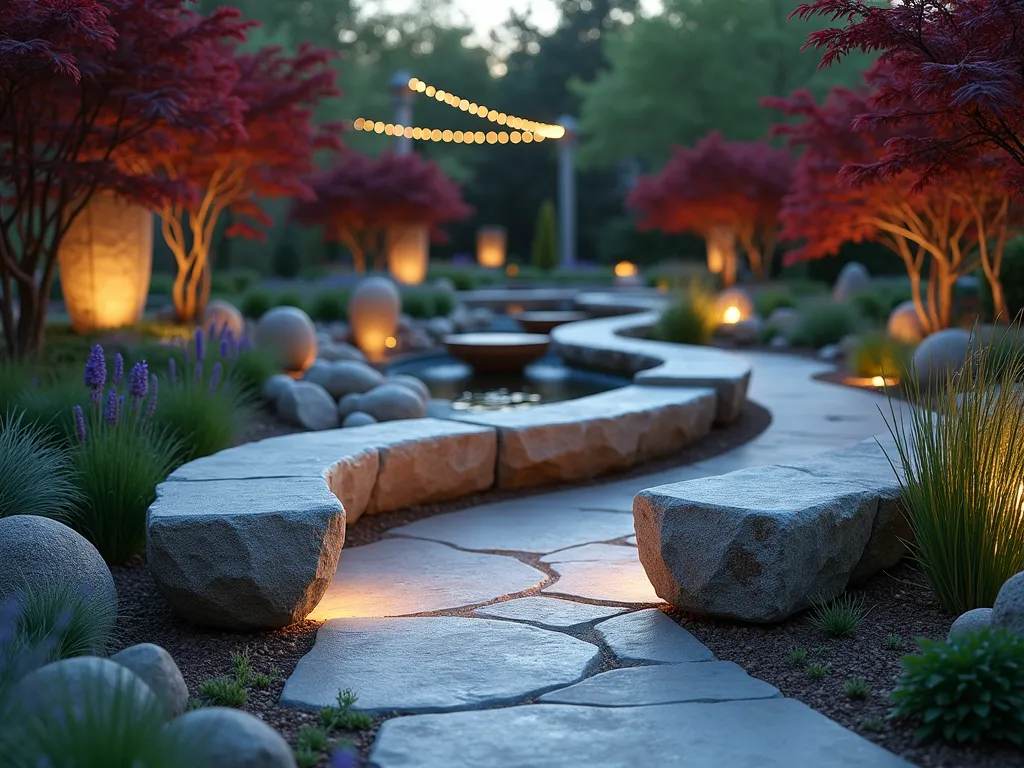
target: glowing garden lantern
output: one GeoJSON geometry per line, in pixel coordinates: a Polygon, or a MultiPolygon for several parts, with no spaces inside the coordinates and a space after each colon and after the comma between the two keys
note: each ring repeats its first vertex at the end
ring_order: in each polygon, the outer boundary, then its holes
{"type": "Polygon", "coordinates": [[[72,222],[61,244],[59,253],[60,279],[63,296],[73,328],[79,333],[133,325],[141,321],[148,293],[151,273],[153,242],[153,214],[148,208],[125,202],[110,192],[98,192],[72,222]]]}
{"type": "Polygon", "coordinates": [[[615,265],[614,270],[615,276],[618,278],[630,278],[635,277],[638,273],[638,268],[634,263],[627,261],[620,261],[615,265]]]}
{"type": "Polygon", "coordinates": [[[479,229],[477,235],[477,260],[480,266],[493,269],[501,268],[505,263],[506,258],[507,236],[505,228],[496,226],[486,226],[479,229]]]}
{"type": "Polygon", "coordinates": [[[389,272],[396,281],[405,285],[418,285],[426,279],[429,257],[429,228],[423,225],[392,227],[388,233],[388,249],[387,260],[389,272]]]}
{"type": "Polygon", "coordinates": [[[387,349],[397,346],[396,335],[399,316],[401,309],[401,297],[395,285],[387,278],[373,277],[361,281],[356,287],[351,296],[348,307],[350,324],[356,344],[367,356],[371,361],[380,362],[386,358],[387,349]]]}
{"type": "Polygon", "coordinates": [[[716,311],[720,323],[727,325],[734,325],[753,317],[755,313],[752,300],[745,292],[738,289],[727,289],[719,294],[716,300],[716,311]]]}

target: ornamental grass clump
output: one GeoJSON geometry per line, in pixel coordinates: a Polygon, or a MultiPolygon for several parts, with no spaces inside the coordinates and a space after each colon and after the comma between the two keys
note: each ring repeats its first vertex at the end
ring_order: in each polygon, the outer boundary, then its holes
{"type": "Polygon", "coordinates": [[[884,331],[875,330],[858,335],[847,357],[846,365],[852,375],[867,378],[879,376],[889,379],[903,379],[910,366],[913,354],[913,347],[890,336],[884,331]]]}
{"type": "Polygon", "coordinates": [[[79,586],[57,582],[33,586],[27,586],[17,593],[21,610],[16,630],[16,639],[25,648],[45,648],[45,662],[49,662],[81,656],[105,656],[111,643],[111,630],[116,620],[116,610],[107,601],[91,599],[79,586]]]}
{"type": "Polygon", "coordinates": [[[24,423],[21,413],[7,412],[2,418],[0,429],[0,518],[18,514],[34,515],[65,520],[81,499],[74,482],[72,461],[64,446],[54,444],[37,425],[24,423]]]}
{"type": "Polygon", "coordinates": [[[250,399],[230,374],[241,353],[240,344],[227,329],[209,334],[198,328],[191,344],[185,351],[183,363],[180,367],[173,357],[169,363],[166,375],[161,381],[160,404],[153,414],[154,422],[182,444],[180,460],[186,462],[218,452],[235,444],[250,413],[250,399]],[[215,352],[207,349],[212,342],[215,352]]]}
{"type": "Polygon", "coordinates": [[[1024,569],[1024,417],[1024,392],[1017,383],[1024,377],[1024,359],[997,360],[992,344],[970,355],[959,373],[951,374],[927,390],[912,379],[907,391],[913,403],[933,405],[898,410],[890,399],[889,427],[896,444],[896,456],[890,456],[902,488],[902,503],[914,536],[911,547],[940,603],[951,614],[958,615],[974,608],[991,607],[1004,581],[1024,569]]]}
{"type": "Polygon", "coordinates": [[[892,717],[916,719],[920,724],[914,736],[919,740],[935,738],[956,743],[973,743],[1002,741],[1024,746],[1024,636],[1004,629],[986,628],[956,635],[944,641],[919,640],[920,653],[906,656],[900,662],[903,671],[890,697],[894,705],[892,717]]]}
{"type": "Polygon", "coordinates": [[[89,392],[88,405],[74,407],[75,435],[72,458],[82,499],[67,522],[93,544],[109,564],[122,564],[145,547],[145,514],[155,499],[157,486],[177,466],[181,448],[179,442],[153,419],[158,402],[155,381],[144,361],[134,364],[127,379],[124,374],[124,361],[119,353],[115,358],[111,386],[107,386],[107,364],[102,347],[96,345],[90,354],[84,376],[89,392]]]}
{"type": "Polygon", "coordinates": [[[719,314],[717,310],[715,294],[699,281],[692,281],[687,287],[663,313],[655,330],[656,339],[675,343],[695,345],[706,345],[719,326],[719,314]]]}

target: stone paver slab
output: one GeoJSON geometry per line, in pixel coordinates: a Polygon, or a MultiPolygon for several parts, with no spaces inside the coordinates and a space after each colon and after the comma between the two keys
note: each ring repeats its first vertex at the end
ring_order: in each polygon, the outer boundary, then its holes
{"type": "Polygon", "coordinates": [[[598,511],[588,511],[549,504],[510,501],[435,516],[393,529],[389,533],[443,542],[465,549],[488,551],[492,550],[546,553],[583,544],[617,539],[633,533],[632,519],[621,515],[598,511]]]}
{"type": "Polygon", "coordinates": [[[711,651],[688,632],[658,609],[647,609],[611,618],[598,624],[596,628],[613,653],[624,662],[659,664],[675,664],[685,662],[698,662],[715,660],[711,651]]]}
{"type": "Polygon", "coordinates": [[[476,610],[474,614],[480,616],[502,618],[538,624],[545,627],[566,628],[588,623],[613,616],[627,610],[623,608],[593,605],[560,599],[543,597],[525,597],[488,605],[476,610]]]}
{"type": "Polygon", "coordinates": [[[322,599],[308,618],[318,620],[345,617],[378,617],[417,614],[474,605],[534,588],[547,580],[545,574],[511,557],[465,552],[435,542],[397,538],[382,540],[372,544],[343,551],[333,579],[322,599]]]}
{"type": "Polygon", "coordinates": [[[549,554],[542,558],[542,562],[548,563],[559,576],[558,580],[541,590],[546,593],[567,595],[584,599],[637,604],[655,604],[664,602],[656,594],[640,562],[636,548],[623,545],[589,544],[549,554]]]}
{"type": "Polygon", "coordinates": [[[542,704],[485,711],[397,718],[384,723],[369,758],[372,768],[418,768],[440,766],[447,768],[634,768],[642,766],[761,768],[911,768],[910,764],[790,698],[705,704],[673,704],[644,707],[611,708],[542,704]]]}
{"type": "Polygon", "coordinates": [[[340,689],[351,688],[359,695],[358,709],[370,712],[437,712],[472,709],[508,704],[578,681],[601,659],[597,646],[564,634],[512,622],[454,617],[429,617],[397,619],[338,619],[326,622],[319,630],[314,648],[301,659],[283,689],[281,704],[314,708],[333,705],[340,689]]]}
{"type": "Polygon", "coordinates": [[[750,676],[739,666],[731,662],[715,662],[633,667],[611,670],[594,676],[572,686],[543,695],[540,702],[610,707],[638,706],[690,702],[718,702],[734,700],[779,698],[781,694],[777,688],[750,676]]]}

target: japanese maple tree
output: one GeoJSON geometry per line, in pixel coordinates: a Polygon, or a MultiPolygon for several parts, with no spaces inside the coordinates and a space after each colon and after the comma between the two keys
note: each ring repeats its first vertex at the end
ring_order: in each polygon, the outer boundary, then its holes
{"type": "Polygon", "coordinates": [[[147,134],[169,141],[168,131],[181,127],[207,139],[230,128],[240,114],[237,101],[231,94],[233,75],[212,65],[206,55],[212,43],[242,37],[237,11],[223,8],[204,18],[186,8],[186,0],[17,0],[0,11],[0,313],[7,353],[20,357],[36,352],[43,342],[47,305],[61,242],[68,228],[98,190],[110,190],[130,200],[153,206],[183,191],[180,181],[143,174],[126,166],[122,151],[147,134]],[[14,314],[15,295],[21,312],[14,314]]]}
{"type": "Polygon", "coordinates": [[[303,44],[294,56],[273,45],[252,53],[238,53],[223,44],[210,53],[220,58],[220,65],[238,70],[232,94],[242,104],[241,131],[223,131],[212,141],[182,129],[164,151],[145,151],[137,163],[148,172],[158,172],[171,179],[182,179],[194,187],[195,194],[168,200],[158,208],[165,240],[176,260],[177,272],[172,295],[178,319],[187,323],[201,317],[209,300],[212,281],[211,246],[220,214],[230,209],[234,221],[226,234],[263,238],[260,226],[273,223],[257,200],[284,197],[310,198],[313,193],[302,179],[312,173],[315,153],[320,149],[339,148],[340,124],[314,122],[314,109],[322,100],[339,94],[329,52],[303,44]]]}
{"type": "Polygon", "coordinates": [[[883,107],[882,113],[862,118],[867,123],[882,121],[897,129],[886,150],[864,173],[913,174],[918,180],[941,179],[947,172],[969,166],[975,159],[996,150],[1009,162],[999,165],[1000,175],[1019,190],[1024,188],[1024,40],[1024,4],[1016,0],[904,0],[883,4],[868,0],[816,0],[799,7],[794,13],[803,18],[820,15],[844,24],[812,33],[807,44],[823,50],[823,67],[836,62],[854,51],[878,51],[890,74],[877,85],[872,104],[883,107]],[[930,129],[925,135],[901,128],[921,122],[930,129]],[[909,93],[915,101],[912,107],[891,110],[909,93]]]}
{"type": "MultiPolygon", "coordinates": [[[[764,102],[797,120],[774,129],[803,151],[797,163],[793,184],[781,207],[782,238],[802,243],[787,253],[787,263],[836,254],[844,242],[874,241],[883,244],[901,258],[911,281],[912,295],[922,326],[930,333],[952,324],[953,288],[957,279],[983,266],[991,282],[998,307],[1006,308],[998,278],[1004,245],[1016,212],[1004,187],[1000,184],[999,163],[980,155],[972,166],[946,174],[941,183],[923,183],[920,177],[910,172],[864,173],[885,156],[892,137],[927,138],[932,132],[926,120],[901,120],[898,126],[883,119],[868,90],[833,89],[821,105],[806,91],[796,93],[788,99],[770,98],[764,102]]],[[[868,75],[876,82],[885,77],[884,67],[875,67],[868,75]]],[[[892,109],[912,110],[912,104],[906,101],[892,109]]]]}
{"type": "Polygon", "coordinates": [[[389,245],[388,234],[395,227],[418,225],[430,227],[434,240],[443,239],[442,224],[463,219],[473,211],[462,199],[460,187],[435,164],[425,160],[415,153],[399,155],[388,152],[375,158],[346,150],[332,169],[317,175],[310,182],[316,198],[296,203],[293,209],[293,219],[307,225],[323,227],[325,238],[340,242],[347,247],[359,272],[364,272],[372,259],[380,269],[389,245]]]}
{"type": "Polygon", "coordinates": [[[758,280],[770,276],[778,226],[778,212],[791,179],[792,159],[787,150],[774,148],[764,142],[729,142],[713,131],[692,148],[676,147],[672,158],[660,173],[640,180],[629,195],[628,205],[640,214],[639,226],[674,233],[689,232],[704,237],[708,247],[709,267],[722,274],[723,283],[728,286],[736,282],[736,243],[742,247],[752,272],[758,280]]]}

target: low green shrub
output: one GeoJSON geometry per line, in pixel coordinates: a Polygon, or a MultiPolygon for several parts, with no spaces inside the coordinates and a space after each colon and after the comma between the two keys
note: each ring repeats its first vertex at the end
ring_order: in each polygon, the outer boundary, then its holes
{"type": "Polygon", "coordinates": [[[432,283],[439,279],[443,278],[451,281],[457,291],[468,291],[473,290],[477,287],[480,275],[473,266],[459,266],[448,264],[440,264],[431,267],[428,272],[427,282],[432,283]]]}
{"type": "Polygon", "coordinates": [[[860,315],[877,325],[884,325],[892,312],[899,304],[912,298],[909,286],[897,285],[879,285],[857,293],[849,299],[860,315]]]}
{"type": "Polygon", "coordinates": [[[0,425],[0,518],[18,514],[35,515],[65,520],[80,499],[74,480],[70,458],[64,446],[55,443],[37,426],[24,422],[21,414],[6,412],[0,425]]]}
{"type": "Polygon", "coordinates": [[[834,302],[831,298],[811,298],[800,303],[798,309],[800,316],[791,336],[790,341],[796,346],[818,348],[837,343],[844,337],[857,332],[860,326],[860,319],[852,307],[834,302]]]}
{"type": "Polygon", "coordinates": [[[347,320],[349,295],[348,291],[334,290],[336,291],[323,292],[316,295],[309,306],[309,315],[315,322],[332,322],[347,320]]]}
{"type": "Polygon", "coordinates": [[[655,336],[660,340],[683,344],[703,345],[708,343],[718,326],[718,317],[715,294],[698,282],[693,282],[663,313],[655,329],[655,336]]]}
{"type": "Polygon", "coordinates": [[[105,601],[92,599],[77,586],[52,582],[40,586],[23,588],[19,594],[21,611],[16,629],[17,642],[23,647],[46,648],[45,663],[80,656],[105,656],[111,642],[111,631],[117,614],[105,601]]]}
{"type": "Polygon", "coordinates": [[[304,309],[304,301],[302,297],[298,292],[292,291],[288,291],[278,295],[275,306],[286,306],[300,309],[304,309]]]}
{"type": "Polygon", "coordinates": [[[248,401],[254,401],[260,394],[267,379],[280,371],[272,356],[266,352],[252,348],[247,345],[240,349],[235,360],[227,365],[227,377],[248,401]]]}
{"type": "Polygon", "coordinates": [[[987,628],[977,631],[961,633],[944,641],[917,640],[922,652],[903,657],[900,663],[903,670],[891,695],[894,717],[909,718],[921,723],[915,734],[917,740],[936,739],[959,743],[1006,742],[1024,746],[1024,636],[1007,630],[987,628]]]}
{"type": "Polygon", "coordinates": [[[868,698],[871,692],[871,686],[865,678],[858,676],[853,676],[844,681],[842,688],[845,695],[849,698],[855,700],[862,700],[868,698]]]}
{"type": "Polygon", "coordinates": [[[204,681],[199,688],[204,699],[212,705],[217,706],[236,708],[242,708],[246,703],[248,694],[244,686],[233,677],[223,676],[204,681]]]}
{"type": "Polygon", "coordinates": [[[268,292],[263,290],[255,289],[249,291],[244,295],[240,304],[239,309],[243,316],[250,319],[257,320],[262,317],[265,313],[274,307],[274,300],[268,292]]]}
{"type": "Polygon", "coordinates": [[[931,402],[932,408],[899,409],[891,400],[887,422],[897,448],[889,458],[899,470],[905,514],[914,534],[912,549],[942,607],[956,615],[978,607],[991,607],[1004,581],[1024,569],[1024,518],[1021,514],[1021,480],[1024,476],[1024,409],[1016,382],[1024,379],[1024,360],[1015,357],[1001,363],[993,356],[993,344],[977,351],[957,374],[951,374],[927,391],[913,378],[904,387],[912,402],[931,402]]]}
{"type": "Polygon", "coordinates": [[[858,335],[847,357],[846,364],[851,374],[868,378],[878,376],[902,379],[909,370],[914,350],[913,346],[893,338],[883,331],[869,331],[858,335]]]}
{"type": "Polygon", "coordinates": [[[830,294],[831,290],[828,284],[815,280],[794,278],[786,280],[786,285],[791,294],[795,297],[800,298],[819,297],[830,294]]]}
{"type": "Polygon", "coordinates": [[[796,306],[796,299],[790,290],[784,286],[779,288],[771,288],[765,289],[757,293],[754,300],[756,311],[759,316],[766,319],[777,309],[782,308],[792,308],[796,306]]]}

